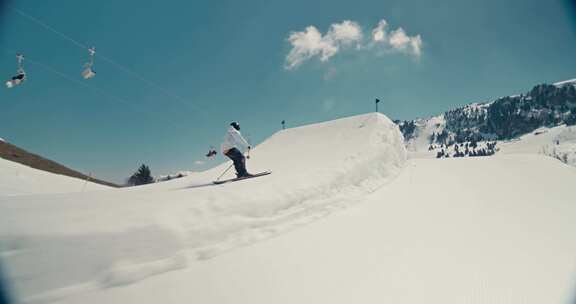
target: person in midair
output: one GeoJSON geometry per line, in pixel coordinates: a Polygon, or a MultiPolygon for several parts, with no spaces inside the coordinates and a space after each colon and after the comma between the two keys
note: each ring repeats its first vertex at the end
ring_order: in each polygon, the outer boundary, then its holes
{"type": "Polygon", "coordinates": [[[232,122],[229,127],[227,132],[221,145],[221,152],[233,161],[236,172],[237,177],[247,177],[252,176],[246,169],[246,158],[243,153],[244,149],[249,151],[251,147],[248,143],[243,137],[240,132],[240,125],[236,122],[232,122]]]}

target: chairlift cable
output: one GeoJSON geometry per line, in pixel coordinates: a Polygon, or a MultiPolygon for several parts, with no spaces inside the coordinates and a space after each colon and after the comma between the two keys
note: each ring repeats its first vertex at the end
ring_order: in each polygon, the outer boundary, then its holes
{"type": "MultiPolygon", "coordinates": [[[[149,116],[153,116],[151,112],[143,110],[140,108],[134,106],[134,104],[121,97],[111,94],[100,88],[83,81],[77,79],[57,70],[49,65],[38,61],[27,58],[28,62],[34,65],[40,66],[40,67],[57,75],[67,80],[94,91],[101,95],[117,102],[122,103],[129,106],[129,109],[135,112],[143,113],[149,116]]],[[[180,128],[182,126],[178,126],[169,122],[172,126],[180,128]]]]}
{"type": "Polygon", "coordinates": [[[20,15],[36,23],[58,35],[68,41],[83,49],[87,49],[88,48],[85,44],[81,43],[70,37],[61,32],[56,30],[40,20],[16,8],[13,8],[14,11],[20,15]]]}
{"type": "MultiPolygon", "coordinates": [[[[100,54],[94,55],[113,65],[119,69],[137,78],[141,81],[154,88],[160,91],[164,94],[171,97],[184,105],[188,107],[191,106],[197,110],[201,110],[199,107],[186,101],[186,99],[176,94],[154,82],[149,80],[140,74],[129,68],[119,63],[114,60],[99,53],[100,54]]],[[[56,34],[62,38],[70,42],[80,48],[85,50],[90,48],[85,44],[80,42],[61,32],[50,26],[46,23],[28,14],[17,8],[13,8],[15,12],[33,22],[56,34]]]]}

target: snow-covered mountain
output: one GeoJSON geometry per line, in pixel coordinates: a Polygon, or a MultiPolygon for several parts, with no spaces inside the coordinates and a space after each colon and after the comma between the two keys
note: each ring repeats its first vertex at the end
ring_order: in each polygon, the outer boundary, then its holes
{"type": "Polygon", "coordinates": [[[552,85],[545,84],[537,85],[525,94],[502,97],[486,103],[476,103],[450,110],[440,115],[426,119],[420,119],[405,121],[397,121],[405,137],[408,150],[416,152],[427,151],[431,145],[450,145],[457,143],[497,140],[508,140],[531,132],[541,127],[552,127],[562,125],[576,125],[576,80],[573,79],[556,83],[552,85]]]}
{"type": "Polygon", "coordinates": [[[512,140],[503,141],[498,145],[501,152],[509,154],[541,154],[555,158],[569,165],[576,166],[576,126],[570,126],[563,125],[551,128],[542,127],[520,137],[512,140]]]}
{"type": "Polygon", "coordinates": [[[554,85],[559,87],[571,85],[574,86],[576,86],[576,78],[574,79],[573,79],[562,81],[555,83],[554,84],[554,85]]]}

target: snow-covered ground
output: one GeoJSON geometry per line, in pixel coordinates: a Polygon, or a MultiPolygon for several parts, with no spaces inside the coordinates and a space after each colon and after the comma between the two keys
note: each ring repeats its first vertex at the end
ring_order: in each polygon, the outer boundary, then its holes
{"type": "MultiPolygon", "coordinates": [[[[562,125],[553,128],[544,127],[537,129],[532,132],[511,140],[498,141],[494,140],[488,142],[496,142],[498,153],[511,154],[541,154],[556,158],[569,165],[576,166],[576,126],[570,126],[562,125]]],[[[435,149],[429,151],[430,143],[429,138],[434,133],[440,133],[445,127],[445,121],[443,115],[440,115],[426,119],[416,120],[416,129],[413,137],[406,142],[406,147],[411,158],[435,158],[437,152],[443,149],[450,155],[454,154],[454,145],[446,148],[438,144],[434,144],[435,149]]],[[[487,142],[478,142],[479,148],[485,148],[487,142]]],[[[487,104],[474,104],[466,107],[467,109],[474,106],[481,107],[487,104]]],[[[564,83],[572,83],[569,80],[564,83]]]]}
{"type": "Polygon", "coordinates": [[[567,126],[564,125],[551,128],[540,128],[530,133],[513,140],[500,142],[499,145],[501,152],[508,154],[541,154],[556,158],[569,165],[576,166],[576,126],[567,126]]]}
{"type": "Polygon", "coordinates": [[[571,79],[569,80],[562,81],[560,82],[554,83],[555,86],[561,86],[572,85],[576,86],[576,79],[571,79]]]}
{"type": "MultiPolygon", "coordinates": [[[[0,198],[0,253],[16,295],[23,302],[36,303],[62,299],[92,291],[135,283],[149,277],[189,266],[234,248],[268,238],[323,217],[335,211],[362,201],[366,195],[377,190],[398,176],[406,162],[406,154],[401,133],[396,125],[382,114],[369,114],[280,131],[253,150],[248,165],[250,172],[273,170],[272,175],[234,183],[216,186],[209,183],[228,167],[228,162],[210,170],[179,179],[152,185],[107,191],[0,198]]],[[[225,178],[233,176],[231,171],[225,178]]]]}
{"type": "Polygon", "coordinates": [[[413,138],[409,139],[406,143],[407,150],[412,153],[421,154],[428,154],[428,148],[430,145],[430,136],[434,133],[440,133],[445,129],[446,123],[444,115],[439,115],[426,119],[420,119],[416,121],[416,129],[413,138]]]}
{"type": "MultiPolygon", "coordinates": [[[[576,206],[574,202],[576,169],[538,151],[542,134],[503,144],[502,152],[490,157],[437,159],[415,158],[407,160],[401,136],[396,126],[382,115],[371,114],[281,131],[254,149],[249,165],[250,172],[272,169],[273,175],[219,186],[209,184],[228,164],[183,178],[148,186],[97,192],[0,198],[0,254],[17,297],[23,303],[136,303],[141,304],[164,303],[347,303],[573,303],[576,299],[576,206]]],[[[547,131],[568,143],[571,133],[547,131]]]]}
{"type": "Polygon", "coordinates": [[[315,303],[347,304],[352,303],[470,303],[509,304],[574,303],[576,292],[576,207],[573,190],[576,170],[552,158],[534,154],[489,156],[488,157],[445,159],[411,159],[399,177],[388,185],[362,199],[361,203],[278,237],[235,250],[205,261],[192,262],[184,269],[152,277],[133,284],[79,294],[55,302],[60,304],[191,303],[248,303],[252,304],[315,303]]]}
{"type": "Polygon", "coordinates": [[[110,187],[62,175],[55,174],[40,170],[35,169],[15,162],[0,158],[0,197],[7,196],[37,194],[58,193],[83,192],[88,191],[111,189],[110,187]]]}

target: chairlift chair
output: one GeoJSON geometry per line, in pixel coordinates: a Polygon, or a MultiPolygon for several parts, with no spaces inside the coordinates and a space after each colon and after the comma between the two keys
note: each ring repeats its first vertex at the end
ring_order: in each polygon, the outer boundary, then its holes
{"type": "Polygon", "coordinates": [[[89,55],[89,61],[83,66],[85,67],[81,74],[84,79],[88,79],[92,78],[96,76],[96,72],[93,69],[95,52],[96,52],[94,47],[88,49],[89,55]]]}
{"type": "Polygon", "coordinates": [[[217,151],[215,150],[213,146],[211,146],[208,152],[205,156],[208,158],[211,158],[217,155],[217,151]]]}
{"type": "Polygon", "coordinates": [[[92,69],[91,65],[86,65],[84,70],[83,70],[81,74],[84,79],[88,79],[92,78],[97,75],[96,74],[92,69]]]}
{"type": "Polygon", "coordinates": [[[21,84],[26,80],[26,73],[23,67],[23,63],[24,57],[22,54],[17,54],[17,59],[18,65],[17,74],[9,79],[5,84],[7,88],[12,88],[21,84]]]}

